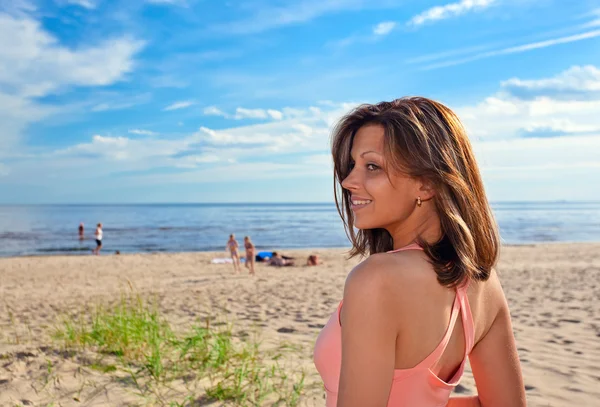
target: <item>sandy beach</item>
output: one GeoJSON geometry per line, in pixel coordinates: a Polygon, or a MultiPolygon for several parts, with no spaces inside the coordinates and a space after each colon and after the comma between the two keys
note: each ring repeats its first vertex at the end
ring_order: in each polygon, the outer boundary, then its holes
{"type": "MultiPolygon", "coordinates": [[[[202,377],[193,402],[183,402],[190,389],[180,379],[164,385],[163,399],[143,397],[124,378],[120,368],[104,371],[90,367],[98,354],[91,348],[70,351],[53,335],[65,316],[88,318],[94,306],[115,304],[124,294],[155,300],[161,313],[175,331],[184,331],[194,324],[222,321],[232,323],[234,338],[249,336],[260,338],[262,350],[292,349],[282,353],[282,364],[292,371],[304,371],[306,375],[298,404],[303,406],[324,405],[324,394],[319,377],[312,363],[312,347],[320,330],[341,299],[345,277],[357,260],[346,261],[343,249],[283,251],[303,263],[309,253],[318,253],[325,263],[316,267],[273,268],[258,263],[255,279],[244,273],[235,275],[230,264],[210,264],[213,257],[224,257],[224,253],[196,253],[2,258],[0,264],[0,405],[73,406],[186,405],[224,405],[202,396],[202,377]]],[[[504,247],[498,269],[510,306],[530,406],[598,406],[600,396],[600,244],[541,244],[504,247]]],[[[469,370],[457,390],[464,394],[474,393],[475,385],[469,370]]]]}

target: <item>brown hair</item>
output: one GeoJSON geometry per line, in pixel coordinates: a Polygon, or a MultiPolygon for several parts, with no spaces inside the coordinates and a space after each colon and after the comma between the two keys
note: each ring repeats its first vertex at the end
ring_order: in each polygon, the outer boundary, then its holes
{"type": "Polygon", "coordinates": [[[445,286],[455,286],[471,280],[487,280],[498,258],[500,242],[497,226],[487,199],[478,166],[465,130],[456,114],[441,103],[422,97],[405,97],[389,102],[382,102],[374,105],[366,104],[359,106],[340,120],[333,132],[332,149],[334,164],[334,194],[337,208],[353,246],[349,257],[385,252],[393,249],[393,239],[385,229],[368,229],[355,232],[352,212],[350,206],[350,192],[341,187],[341,183],[349,174],[352,168],[350,153],[354,137],[359,128],[368,124],[381,125],[384,130],[384,152],[388,166],[409,176],[426,180],[432,184],[436,193],[433,199],[441,223],[442,237],[438,242],[431,244],[419,241],[434,267],[439,283],[445,286]]]}

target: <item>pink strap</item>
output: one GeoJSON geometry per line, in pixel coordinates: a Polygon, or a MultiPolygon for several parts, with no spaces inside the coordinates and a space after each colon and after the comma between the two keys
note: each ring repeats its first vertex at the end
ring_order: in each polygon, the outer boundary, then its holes
{"type": "Polygon", "coordinates": [[[454,329],[455,324],[458,316],[458,311],[460,311],[463,324],[463,329],[465,340],[465,352],[463,362],[463,366],[474,345],[474,326],[469,303],[467,294],[468,282],[456,288],[456,294],[453,306],[450,322],[446,332],[438,347],[421,363],[431,368],[439,362],[448,344],[454,329]]]}
{"type": "Polygon", "coordinates": [[[474,346],[474,324],[470,306],[468,299],[467,292],[469,283],[468,281],[457,289],[457,293],[460,297],[461,303],[461,309],[465,340],[466,341],[465,348],[465,357],[469,355],[474,346]]]}
{"type": "Polygon", "coordinates": [[[438,345],[418,366],[425,366],[429,368],[433,367],[441,358],[449,342],[454,329],[455,324],[458,317],[461,306],[460,296],[457,291],[453,305],[449,324],[444,335],[444,336],[438,345]]]}

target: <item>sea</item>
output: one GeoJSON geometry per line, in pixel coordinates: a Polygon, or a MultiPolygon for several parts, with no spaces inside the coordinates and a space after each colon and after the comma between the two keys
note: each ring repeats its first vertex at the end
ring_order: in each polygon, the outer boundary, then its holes
{"type": "MultiPolygon", "coordinates": [[[[349,242],[334,203],[199,203],[195,204],[41,205],[0,206],[0,257],[47,255],[88,255],[95,246],[94,231],[97,223],[103,223],[103,253],[132,253],[222,251],[224,255],[229,234],[234,233],[241,245],[244,236],[250,236],[258,250],[281,250],[288,249],[350,247],[349,242]],[[84,223],[85,239],[78,240],[78,225],[84,223]]],[[[549,242],[600,242],[600,202],[499,202],[492,205],[503,243],[516,245],[549,242]]]]}

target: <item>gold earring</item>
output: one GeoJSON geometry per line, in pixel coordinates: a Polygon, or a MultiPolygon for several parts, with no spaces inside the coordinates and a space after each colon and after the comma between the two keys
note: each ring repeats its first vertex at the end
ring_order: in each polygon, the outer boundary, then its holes
{"type": "Polygon", "coordinates": [[[420,197],[418,197],[417,200],[417,206],[421,207],[422,205],[422,201],[420,197]]]}

